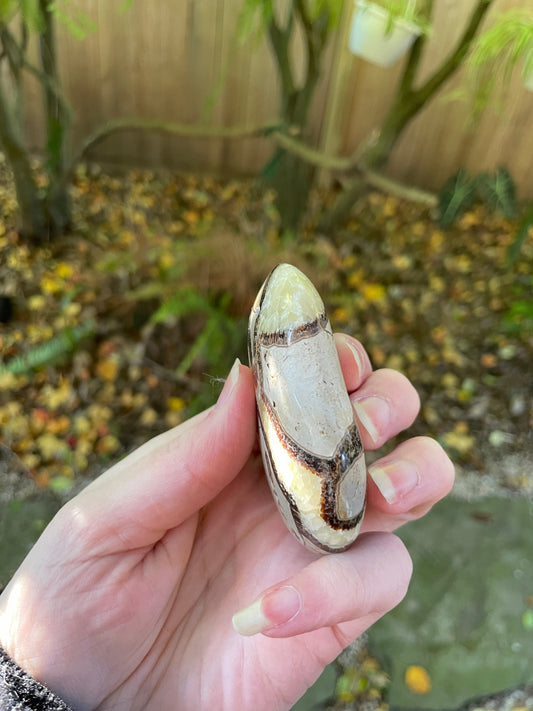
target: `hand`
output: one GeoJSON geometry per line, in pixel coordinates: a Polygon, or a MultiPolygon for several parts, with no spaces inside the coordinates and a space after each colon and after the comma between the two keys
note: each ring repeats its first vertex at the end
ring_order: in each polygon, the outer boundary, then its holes
{"type": "MultiPolygon", "coordinates": [[[[409,439],[372,467],[363,532],[350,551],[321,557],[304,550],[287,531],[271,498],[256,449],[256,420],[252,375],[247,367],[235,365],[216,406],[152,440],[101,476],[57,513],[0,598],[0,645],[27,671],[80,711],[87,709],[248,710],[288,709],[341,650],[404,597],[412,566],[403,544],[390,532],[408,519],[419,517],[450,489],[454,470],[440,446],[428,438],[409,439]],[[242,632],[260,628],[264,633],[244,638],[232,628],[232,614],[252,604],[252,608],[236,617],[242,632]]],[[[374,449],[411,424],[420,406],[415,390],[403,376],[389,369],[373,372],[363,347],[352,338],[336,336],[344,377],[359,420],[365,449],[374,449]]]]}

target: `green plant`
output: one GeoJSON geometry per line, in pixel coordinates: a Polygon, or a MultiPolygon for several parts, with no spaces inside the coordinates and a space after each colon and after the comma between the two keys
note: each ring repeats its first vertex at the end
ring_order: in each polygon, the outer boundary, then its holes
{"type": "Polygon", "coordinates": [[[189,333],[190,338],[174,372],[175,377],[179,379],[186,378],[195,364],[201,363],[211,378],[209,383],[204,383],[189,404],[190,415],[212,404],[213,396],[212,381],[224,376],[231,366],[236,354],[244,355],[246,351],[246,318],[236,317],[230,311],[232,296],[226,292],[211,293],[202,290],[184,278],[183,264],[172,272],[181,276],[174,279],[155,279],[144,284],[126,295],[128,299],[135,301],[158,299],[160,303],[149,319],[152,324],[166,324],[175,329],[188,321],[194,322],[193,336],[189,333]]]}
{"type": "MultiPolygon", "coordinates": [[[[376,135],[367,137],[358,156],[357,165],[365,171],[381,170],[386,164],[398,140],[413,118],[430,102],[446,83],[464,64],[493,0],[477,0],[459,37],[450,51],[429,75],[422,78],[419,76],[428,37],[424,34],[420,35],[413,44],[407,58],[389,109],[376,135]]],[[[366,189],[366,182],[359,172],[353,171],[353,175],[346,183],[346,187],[339,195],[334,205],[320,220],[320,229],[326,233],[332,230],[349,212],[357,199],[366,189]]],[[[425,5],[428,21],[431,19],[434,0],[426,0],[425,5]]]]}
{"type": "Polygon", "coordinates": [[[516,196],[516,187],[511,175],[504,167],[500,167],[493,173],[486,172],[471,177],[463,167],[446,182],[439,195],[439,224],[443,227],[449,226],[467,209],[478,199],[492,209],[502,214],[509,219],[516,217],[518,210],[516,196]]]}
{"type": "Polygon", "coordinates": [[[10,374],[15,375],[23,375],[56,362],[75,350],[81,341],[94,333],[95,325],[93,321],[88,321],[78,326],[68,327],[45,343],[37,345],[25,354],[14,357],[6,363],[0,363],[0,375],[10,374]]]}
{"type": "Polygon", "coordinates": [[[474,107],[474,113],[478,114],[486,108],[498,84],[504,92],[517,65],[521,65],[524,77],[533,72],[533,12],[523,9],[513,9],[501,15],[493,26],[480,35],[468,60],[469,78],[471,84],[474,107]]]}
{"type": "Polygon", "coordinates": [[[500,167],[493,173],[480,173],[475,180],[478,194],[482,201],[489,205],[509,219],[516,217],[517,211],[516,186],[509,172],[504,167],[500,167]]]}
{"type": "Polygon", "coordinates": [[[510,267],[517,259],[523,246],[530,235],[531,229],[533,225],[533,202],[531,202],[519,223],[515,237],[508,249],[507,256],[507,266],[510,267]]]}
{"type": "MultiPolygon", "coordinates": [[[[323,70],[326,48],[332,32],[338,23],[343,5],[342,0],[292,0],[289,4],[276,0],[243,0],[239,23],[240,38],[252,35],[256,37],[264,36],[268,38],[280,79],[280,123],[285,132],[294,137],[307,139],[309,132],[308,120],[310,107],[323,70]],[[303,79],[299,79],[299,63],[292,49],[297,37],[302,37],[305,56],[303,79]]],[[[261,178],[275,189],[277,197],[276,205],[280,214],[283,231],[296,232],[305,209],[314,174],[312,167],[302,157],[289,153],[285,148],[278,146],[262,172],[261,178]]]]}
{"type": "Polygon", "coordinates": [[[439,223],[441,227],[446,227],[451,225],[457,218],[461,214],[474,202],[476,195],[476,188],[475,181],[467,173],[465,169],[461,168],[458,172],[448,179],[442,189],[439,195],[439,223]]]}
{"type": "MultiPolygon", "coordinates": [[[[48,240],[70,227],[71,209],[68,186],[76,159],[72,152],[71,137],[72,111],[61,86],[56,45],[56,22],[62,23],[75,38],[83,39],[95,26],[84,12],[74,7],[71,0],[0,0],[0,145],[13,174],[18,206],[21,233],[36,242],[48,240]],[[29,146],[25,133],[25,102],[28,86],[27,75],[31,75],[40,85],[44,105],[45,133],[43,145],[37,150],[42,156],[42,164],[36,170],[33,158],[34,147],[29,146]]],[[[129,4],[124,2],[121,9],[126,10],[129,4]]]]}
{"type": "Polygon", "coordinates": [[[517,298],[511,305],[503,317],[503,326],[507,332],[513,334],[528,333],[533,334],[533,299],[531,295],[533,291],[533,277],[522,275],[514,286],[514,290],[517,298]]]}
{"type": "Polygon", "coordinates": [[[421,29],[424,34],[430,34],[431,27],[427,3],[419,0],[371,0],[376,4],[385,9],[389,14],[389,21],[387,31],[392,31],[395,20],[404,20],[417,25],[421,29]]]}

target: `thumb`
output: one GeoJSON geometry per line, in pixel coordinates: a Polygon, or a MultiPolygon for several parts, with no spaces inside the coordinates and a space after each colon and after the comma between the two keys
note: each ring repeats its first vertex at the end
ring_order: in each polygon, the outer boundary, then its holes
{"type": "Polygon", "coordinates": [[[160,539],[166,531],[179,525],[217,495],[240,471],[249,457],[255,440],[256,424],[254,391],[251,371],[236,360],[217,403],[212,407],[175,428],[152,439],[98,478],[68,505],[75,508],[74,516],[90,525],[102,542],[118,536],[122,548],[149,545],[160,539]]]}

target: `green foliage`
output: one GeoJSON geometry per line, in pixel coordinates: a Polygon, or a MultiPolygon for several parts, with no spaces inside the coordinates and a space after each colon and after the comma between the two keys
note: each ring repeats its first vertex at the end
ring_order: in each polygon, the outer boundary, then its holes
{"type": "Polygon", "coordinates": [[[78,9],[72,7],[70,0],[54,0],[48,4],[48,9],[56,18],[60,23],[64,25],[77,40],[83,40],[86,36],[94,31],[96,26],[85,13],[78,9]]]}
{"type": "Polygon", "coordinates": [[[38,0],[0,0],[0,21],[8,23],[13,21],[19,13],[23,23],[30,31],[39,33],[43,31],[44,27],[44,22],[38,0]]]}
{"type": "Polygon", "coordinates": [[[503,324],[506,331],[511,334],[528,333],[533,334],[533,277],[522,275],[514,287],[517,298],[511,305],[503,317],[503,324]]]}
{"type": "Polygon", "coordinates": [[[78,326],[68,327],[56,336],[45,343],[37,346],[24,355],[14,357],[5,364],[0,364],[0,376],[9,373],[13,375],[26,374],[54,363],[67,354],[74,351],[80,342],[88,336],[94,333],[95,325],[93,321],[88,321],[78,326]]]}
{"type": "Polygon", "coordinates": [[[489,205],[509,219],[516,217],[517,211],[516,188],[515,184],[509,172],[503,167],[499,167],[494,174],[486,173],[481,173],[476,179],[478,193],[483,202],[489,205]]]}
{"type": "MultiPolygon", "coordinates": [[[[0,22],[12,22],[18,14],[24,25],[30,32],[40,34],[45,30],[45,23],[40,5],[39,0],[0,0],[0,22]]],[[[95,25],[86,14],[77,8],[73,8],[71,0],[54,0],[48,3],[47,9],[59,22],[65,26],[76,39],[83,39],[95,29],[95,25]]]]}
{"type": "Polygon", "coordinates": [[[485,109],[499,83],[503,93],[508,88],[511,77],[516,66],[522,62],[523,73],[526,77],[533,69],[533,13],[524,9],[515,9],[502,14],[493,26],[480,35],[468,60],[469,70],[469,77],[473,91],[474,114],[478,114],[485,109]]]}
{"type": "MultiPolygon", "coordinates": [[[[269,25],[276,15],[276,0],[243,0],[237,27],[237,37],[241,42],[250,38],[257,40],[261,38],[268,30],[269,25]]],[[[314,22],[321,16],[327,17],[330,30],[337,26],[342,12],[343,0],[304,0],[303,5],[310,21],[314,22]]],[[[294,0],[291,0],[289,8],[281,7],[290,22],[294,15],[294,0]]]]}
{"type": "Polygon", "coordinates": [[[239,16],[237,26],[237,38],[241,42],[249,38],[258,39],[265,33],[273,17],[274,10],[272,0],[244,0],[239,16]]]}
{"type": "Polygon", "coordinates": [[[228,310],[231,299],[231,294],[223,294],[217,299],[211,299],[205,294],[193,287],[183,287],[164,300],[150,320],[155,323],[167,322],[172,319],[181,318],[192,315],[197,315],[199,321],[203,320],[203,327],[186,354],[182,359],[176,371],[178,378],[186,375],[197,358],[202,358],[212,367],[219,371],[222,362],[222,371],[226,370],[227,353],[233,354],[238,343],[243,338],[242,334],[246,332],[243,324],[231,317],[228,310]]]}
{"type": "Polygon", "coordinates": [[[476,194],[476,186],[475,182],[467,173],[465,169],[461,168],[456,174],[449,178],[443,187],[439,195],[439,223],[441,227],[446,227],[450,225],[474,202],[476,194]]]}
{"type": "Polygon", "coordinates": [[[533,203],[532,201],[518,226],[515,238],[511,245],[509,247],[507,254],[507,266],[511,266],[516,260],[524,243],[525,243],[530,233],[530,229],[533,225],[533,203]]]}
{"type": "Polygon", "coordinates": [[[446,182],[439,195],[439,224],[443,227],[449,226],[467,209],[478,199],[509,219],[516,217],[517,211],[516,187],[511,175],[504,167],[500,167],[493,173],[484,172],[476,176],[470,176],[463,167],[446,182]]]}
{"type": "Polygon", "coordinates": [[[426,4],[417,0],[375,0],[375,3],[386,10],[389,14],[389,19],[387,28],[387,32],[392,32],[395,20],[404,20],[412,23],[418,25],[424,34],[429,34],[431,30],[426,4]]]}

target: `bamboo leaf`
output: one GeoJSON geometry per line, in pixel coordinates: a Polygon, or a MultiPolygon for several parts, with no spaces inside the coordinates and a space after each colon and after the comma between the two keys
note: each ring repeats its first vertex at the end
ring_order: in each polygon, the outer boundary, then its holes
{"type": "Polygon", "coordinates": [[[465,170],[462,168],[446,182],[439,195],[439,222],[442,227],[447,227],[465,210],[471,205],[475,197],[476,189],[475,181],[469,177],[465,170]]]}
{"type": "Polygon", "coordinates": [[[496,210],[500,212],[506,217],[511,219],[517,215],[516,186],[509,172],[503,167],[499,167],[494,174],[484,173],[480,174],[476,180],[478,192],[482,200],[496,210]]]}
{"type": "Polygon", "coordinates": [[[84,12],[75,9],[71,11],[63,9],[63,6],[67,5],[70,0],[53,0],[48,7],[49,11],[53,13],[58,21],[65,26],[76,39],[81,40],[96,29],[96,25],[84,12]]]}

